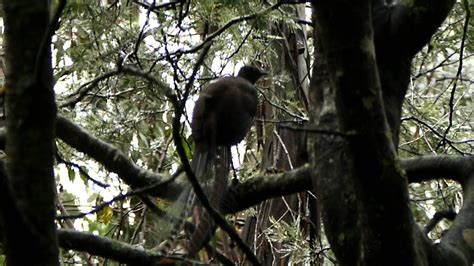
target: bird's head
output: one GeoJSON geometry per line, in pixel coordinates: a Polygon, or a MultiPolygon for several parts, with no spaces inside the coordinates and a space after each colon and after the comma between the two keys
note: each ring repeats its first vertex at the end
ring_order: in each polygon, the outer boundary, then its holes
{"type": "Polygon", "coordinates": [[[237,76],[243,78],[247,80],[253,84],[261,77],[264,75],[268,74],[267,73],[262,71],[258,68],[253,66],[243,66],[239,71],[237,76]]]}

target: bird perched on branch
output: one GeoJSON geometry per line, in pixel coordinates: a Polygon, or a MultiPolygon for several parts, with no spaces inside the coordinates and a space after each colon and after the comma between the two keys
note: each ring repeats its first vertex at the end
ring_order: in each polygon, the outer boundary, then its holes
{"type": "MultiPolygon", "coordinates": [[[[236,77],[223,77],[208,85],[201,93],[195,104],[191,123],[192,135],[195,145],[195,149],[191,164],[196,177],[200,178],[206,175],[214,166],[212,191],[209,196],[212,205],[218,206],[221,199],[222,193],[227,186],[227,176],[231,160],[230,147],[239,143],[246,135],[252,123],[257,110],[258,96],[254,83],[265,73],[253,66],[243,66],[236,77]]],[[[205,243],[207,243],[215,230],[213,219],[202,213],[197,226],[190,238],[188,249],[188,256],[194,257],[205,243]]]]}
{"type": "Polygon", "coordinates": [[[228,148],[239,143],[246,135],[257,111],[258,99],[257,91],[254,85],[257,80],[266,73],[253,66],[244,66],[239,71],[237,77],[223,77],[208,85],[203,91],[195,104],[191,125],[192,131],[192,135],[195,145],[195,150],[192,162],[193,169],[197,177],[201,177],[207,170],[214,158],[216,150],[218,146],[223,146],[228,148]]]}

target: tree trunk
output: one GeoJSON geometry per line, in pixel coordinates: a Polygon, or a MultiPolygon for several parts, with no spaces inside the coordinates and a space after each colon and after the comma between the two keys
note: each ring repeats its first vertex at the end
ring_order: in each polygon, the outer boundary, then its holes
{"type": "MultiPolygon", "coordinates": [[[[319,236],[319,212],[314,198],[310,193],[302,192],[292,195],[268,200],[256,207],[258,213],[257,217],[248,217],[243,232],[243,237],[249,246],[255,246],[257,256],[267,265],[286,265],[291,257],[276,251],[284,246],[284,241],[270,243],[265,232],[272,226],[270,218],[290,224],[294,222],[294,214],[304,216],[308,214],[308,209],[314,221],[308,222],[311,218],[305,219],[298,225],[307,234],[312,234],[311,241],[315,242],[315,238],[319,236]]],[[[262,102],[260,119],[265,119],[281,121],[296,121],[284,123],[279,122],[274,125],[262,125],[265,123],[258,123],[258,129],[264,140],[262,167],[262,172],[287,171],[301,166],[308,162],[306,140],[305,123],[296,119],[267,102],[262,102]]],[[[309,83],[308,66],[308,53],[305,28],[304,26],[294,29],[290,29],[282,24],[275,24],[273,30],[275,34],[282,37],[274,46],[277,54],[281,55],[272,62],[272,71],[276,74],[290,73],[290,79],[282,86],[278,84],[265,84],[271,87],[267,92],[267,97],[276,101],[280,99],[288,99],[299,102],[303,108],[307,108],[307,97],[309,83]],[[292,100],[289,95],[297,95],[292,100]],[[276,95],[271,95],[274,91],[276,95]]],[[[288,6],[287,11],[299,19],[305,20],[304,5],[288,6]]]]}
{"type": "Polygon", "coordinates": [[[8,265],[59,265],[56,231],[54,220],[56,211],[55,206],[55,196],[56,192],[53,169],[54,157],[54,127],[56,116],[56,108],[53,89],[54,83],[51,64],[50,39],[50,28],[54,29],[56,25],[50,25],[50,1],[32,1],[19,0],[4,2],[5,22],[6,62],[6,89],[7,137],[6,147],[7,161],[6,168],[8,177],[4,181],[5,188],[11,201],[11,205],[4,209],[2,216],[5,228],[5,251],[8,265]]]}
{"type": "Polygon", "coordinates": [[[397,148],[402,105],[409,81],[411,59],[428,41],[452,7],[455,1],[414,1],[409,5],[403,2],[388,6],[383,0],[349,2],[345,1],[314,2],[316,53],[318,55],[312,82],[310,98],[313,103],[311,113],[313,124],[320,129],[335,132],[327,135],[318,134],[313,136],[311,144],[314,154],[312,160],[320,171],[317,179],[313,180],[323,207],[325,231],[340,265],[469,265],[468,237],[456,243],[446,241],[435,248],[414,222],[409,206],[407,180],[398,162],[397,148]]]}

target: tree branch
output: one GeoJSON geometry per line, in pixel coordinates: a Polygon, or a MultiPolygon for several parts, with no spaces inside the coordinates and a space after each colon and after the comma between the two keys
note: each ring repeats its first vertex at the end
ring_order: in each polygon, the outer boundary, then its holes
{"type": "MultiPolygon", "coordinates": [[[[108,171],[116,173],[126,183],[133,188],[137,188],[146,187],[166,180],[163,176],[142,168],[133,163],[127,156],[113,146],[91,135],[83,129],[64,117],[58,116],[56,123],[56,131],[57,137],[64,141],[65,143],[79,151],[84,153],[103,165],[108,171]]],[[[172,182],[165,187],[161,187],[150,193],[153,195],[159,195],[166,198],[171,197],[177,197],[182,189],[182,186],[176,182],[172,182]]]]}
{"type": "Polygon", "coordinates": [[[33,74],[33,81],[34,83],[38,82],[39,84],[43,69],[42,65],[46,55],[48,55],[49,47],[47,47],[51,44],[51,40],[56,31],[59,26],[59,21],[62,13],[66,5],[67,0],[60,0],[57,7],[52,19],[48,25],[48,29],[43,37],[40,44],[36,58],[35,64],[35,68],[33,74]]]}
{"type": "MultiPolygon", "coordinates": [[[[174,56],[180,56],[178,55],[193,53],[199,50],[209,43],[213,41],[217,37],[230,27],[238,23],[250,20],[267,13],[278,8],[283,4],[285,4],[285,1],[278,1],[277,3],[262,11],[252,14],[244,16],[234,18],[228,21],[226,24],[209,35],[199,44],[187,50],[179,49],[176,51],[170,53],[167,56],[173,55],[174,56]]],[[[163,60],[166,56],[163,56],[157,60],[163,60]]]]}
{"type": "Polygon", "coordinates": [[[70,230],[59,229],[57,233],[59,244],[63,248],[69,250],[85,251],[90,254],[112,259],[121,263],[129,263],[133,265],[156,265],[182,263],[191,263],[193,262],[180,256],[166,256],[137,247],[118,241],[88,233],[81,232],[70,230]]]}
{"type": "Polygon", "coordinates": [[[69,96],[70,97],[77,95],[79,95],[75,98],[71,99],[64,103],[59,106],[60,108],[67,107],[73,108],[76,104],[86,97],[91,90],[96,87],[99,83],[100,82],[118,74],[119,72],[118,70],[114,70],[109,72],[108,72],[97,77],[92,80],[87,82],[79,87],[76,92],[69,96]]]}
{"type": "MultiPolygon", "coordinates": [[[[465,47],[466,37],[468,33],[468,29],[470,17],[470,9],[469,4],[467,0],[463,0],[463,5],[466,12],[465,22],[463,28],[463,35],[461,41],[459,56],[459,63],[456,75],[457,78],[460,78],[463,67],[463,58],[465,47]]],[[[451,128],[453,123],[454,103],[455,94],[458,82],[458,79],[454,79],[449,102],[449,114],[448,125],[443,135],[443,139],[438,146],[440,146],[444,144],[448,133],[451,128]]]]}
{"type": "Polygon", "coordinates": [[[308,164],[294,170],[272,175],[269,175],[254,177],[248,180],[229,187],[227,191],[223,192],[224,194],[219,210],[225,214],[232,214],[246,209],[268,199],[292,194],[313,189],[311,181],[316,174],[316,170],[308,164]]]}
{"type": "Polygon", "coordinates": [[[181,171],[178,171],[171,177],[168,180],[161,182],[145,187],[130,191],[130,192],[113,197],[111,200],[104,202],[96,207],[92,210],[86,213],[81,212],[77,214],[71,215],[65,215],[57,216],[56,219],[74,219],[84,217],[87,215],[94,214],[113,203],[113,202],[120,201],[133,196],[142,196],[150,192],[154,191],[158,189],[166,189],[167,185],[174,181],[181,171]]]}
{"type": "Polygon", "coordinates": [[[423,230],[424,234],[428,234],[441,220],[445,218],[451,221],[453,221],[456,217],[457,213],[453,210],[451,209],[447,209],[449,210],[438,211],[435,213],[432,219],[430,219],[429,223],[425,226],[423,230]]]}
{"type": "Polygon", "coordinates": [[[439,155],[433,156],[430,155],[426,156],[422,156],[406,159],[401,161],[401,165],[405,170],[409,182],[413,183],[443,178],[451,179],[459,182],[462,184],[464,183],[469,174],[471,174],[474,168],[474,156],[465,157],[455,156],[447,156],[439,155]]]}
{"type": "MultiPolygon", "coordinates": [[[[384,17],[384,21],[390,30],[383,32],[387,39],[393,40],[397,40],[397,53],[408,58],[412,58],[431,38],[434,33],[450,11],[456,1],[454,0],[440,0],[436,1],[426,0],[415,0],[410,2],[404,1],[398,1],[394,6],[378,5],[376,13],[382,9],[386,10],[380,12],[384,17]]],[[[386,1],[376,1],[382,3],[386,1]]]]}
{"type": "Polygon", "coordinates": [[[437,255],[440,259],[444,259],[444,264],[441,263],[437,265],[470,265],[474,257],[474,179],[474,172],[471,164],[469,176],[466,176],[463,188],[463,205],[456,216],[456,218],[446,234],[442,239],[440,244],[436,247],[441,250],[437,255]]]}
{"type": "Polygon", "coordinates": [[[440,143],[442,142],[446,143],[454,150],[460,154],[464,155],[465,153],[454,145],[454,144],[458,144],[463,142],[461,141],[454,141],[449,139],[444,135],[438,132],[435,128],[431,126],[426,122],[414,116],[409,116],[411,117],[405,117],[401,119],[401,123],[408,120],[412,120],[428,128],[433,134],[439,138],[440,138],[440,143]]]}

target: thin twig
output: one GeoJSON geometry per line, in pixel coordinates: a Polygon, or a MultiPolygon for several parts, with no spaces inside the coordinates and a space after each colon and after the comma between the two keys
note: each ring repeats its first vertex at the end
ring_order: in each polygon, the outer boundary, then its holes
{"type": "Polygon", "coordinates": [[[86,97],[89,92],[94,88],[97,86],[100,81],[105,80],[111,77],[120,73],[118,70],[114,70],[97,77],[90,81],[80,86],[75,93],[72,94],[68,97],[72,97],[74,95],[78,95],[77,97],[64,103],[60,105],[60,108],[67,107],[73,108],[76,104],[86,97]]]}
{"type": "MultiPolygon", "coordinates": [[[[461,76],[463,65],[463,57],[465,46],[470,17],[470,10],[468,0],[463,0],[463,4],[466,14],[465,23],[464,23],[462,40],[461,41],[460,53],[459,58],[460,58],[456,76],[458,78],[461,76]]],[[[448,125],[438,146],[439,147],[445,143],[446,143],[446,137],[453,124],[454,102],[455,95],[457,84],[458,79],[454,79],[453,82],[453,87],[451,91],[450,99],[449,104],[449,120],[448,125]]]]}
{"type": "Polygon", "coordinates": [[[172,175],[169,179],[162,182],[158,182],[145,187],[134,190],[128,193],[122,194],[115,197],[108,201],[104,202],[96,207],[92,210],[86,213],[80,213],[73,215],[65,215],[57,216],[55,220],[74,219],[81,218],[91,214],[94,214],[108,206],[112,203],[118,201],[123,200],[130,197],[144,194],[154,190],[162,186],[165,186],[174,181],[179,175],[182,171],[180,168],[177,172],[172,175]]]}
{"type": "Polygon", "coordinates": [[[291,159],[291,157],[287,148],[284,142],[276,130],[273,131],[275,132],[273,132],[277,138],[281,145],[284,151],[287,158],[289,164],[290,170],[293,170],[294,168],[291,159]]]}
{"type": "Polygon", "coordinates": [[[309,119],[305,117],[301,116],[300,116],[289,111],[284,107],[279,105],[276,103],[270,100],[263,91],[258,88],[257,89],[263,97],[265,101],[269,103],[272,106],[282,111],[290,116],[295,118],[301,121],[308,121],[309,119]]]}
{"type": "Polygon", "coordinates": [[[76,163],[69,161],[68,161],[62,157],[62,156],[57,149],[57,146],[56,148],[56,158],[58,161],[59,162],[64,164],[67,166],[73,167],[77,169],[80,173],[80,174],[84,176],[89,180],[95,184],[103,188],[106,188],[110,186],[91,177],[83,167],[76,163]]]}
{"type": "MultiPolygon", "coordinates": [[[[189,49],[185,50],[179,49],[172,53],[170,55],[178,56],[184,54],[194,53],[202,48],[206,44],[211,42],[222,33],[230,27],[236,24],[253,19],[258,16],[263,15],[271,11],[276,9],[285,3],[284,1],[280,1],[275,4],[264,10],[256,13],[244,16],[234,18],[230,20],[223,26],[211,34],[206,37],[201,43],[189,49]]],[[[158,60],[165,59],[162,58],[158,60]]]]}
{"type": "Polygon", "coordinates": [[[420,124],[421,124],[426,127],[436,136],[443,139],[447,144],[457,152],[463,155],[467,154],[465,153],[457,148],[457,147],[453,145],[454,142],[442,134],[437,131],[431,126],[427,123],[418,118],[414,117],[415,116],[411,116],[409,117],[403,118],[402,117],[401,122],[408,120],[412,120],[415,121],[420,124]]]}
{"type": "Polygon", "coordinates": [[[303,128],[299,127],[295,127],[287,124],[282,124],[284,125],[277,125],[281,128],[283,128],[295,131],[304,131],[310,133],[314,133],[324,135],[331,135],[343,137],[353,136],[354,135],[358,133],[346,133],[338,131],[322,129],[314,128],[309,128],[305,127],[303,128]]]}

